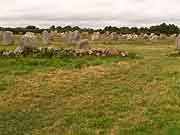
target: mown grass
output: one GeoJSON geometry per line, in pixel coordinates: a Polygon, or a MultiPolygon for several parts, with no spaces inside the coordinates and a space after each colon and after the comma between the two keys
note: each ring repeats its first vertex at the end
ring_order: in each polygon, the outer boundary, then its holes
{"type": "MultiPolygon", "coordinates": [[[[47,59],[49,58],[36,58],[0,59],[0,135],[57,135],[61,134],[68,135],[154,135],[176,135],[180,134],[180,101],[179,103],[180,94],[179,90],[180,86],[180,57],[171,57],[166,54],[174,50],[174,41],[167,41],[157,41],[153,43],[146,41],[127,41],[115,42],[105,45],[101,43],[92,43],[94,47],[112,47],[121,48],[129,52],[136,53],[136,55],[131,54],[129,58],[113,57],[82,57],[76,58],[70,57],[57,59],[57,58],[47,59]]],[[[54,40],[55,46],[61,47],[60,44],[64,47],[64,43],[59,43],[54,40]]]]}

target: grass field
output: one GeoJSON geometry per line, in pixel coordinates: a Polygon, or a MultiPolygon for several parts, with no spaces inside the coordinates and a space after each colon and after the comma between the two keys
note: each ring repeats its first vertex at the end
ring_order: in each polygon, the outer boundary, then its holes
{"type": "MultiPolygon", "coordinates": [[[[117,57],[106,57],[102,58],[94,57],[66,58],[59,59],[35,58],[24,58],[10,59],[0,58],[0,135],[180,135],[180,57],[169,57],[167,54],[175,49],[174,41],[167,41],[125,41],[113,42],[109,44],[105,44],[102,42],[91,43],[93,47],[114,47],[123,49],[131,53],[136,53],[136,57],[123,58],[117,57]]],[[[57,47],[65,47],[65,44],[54,41],[53,45],[57,47]]],[[[5,48],[8,49],[15,48],[15,46],[9,47],[5,47],[1,45],[1,49],[5,48]]]]}

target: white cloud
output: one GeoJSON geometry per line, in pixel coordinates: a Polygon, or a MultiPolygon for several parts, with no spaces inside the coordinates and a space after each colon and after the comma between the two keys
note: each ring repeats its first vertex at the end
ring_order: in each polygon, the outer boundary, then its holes
{"type": "Polygon", "coordinates": [[[107,25],[126,26],[148,26],[152,24],[158,24],[162,22],[173,23],[180,24],[179,16],[178,13],[180,13],[180,9],[178,5],[180,5],[180,0],[170,0],[172,1],[166,0],[90,0],[92,1],[86,0],[9,0],[3,1],[5,0],[1,0],[0,9],[0,25],[11,26],[19,26],[31,24],[35,25],[44,26],[49,26],[54,24],[57,25],[77,25],[91,27],[102,27],[107,25]]]}

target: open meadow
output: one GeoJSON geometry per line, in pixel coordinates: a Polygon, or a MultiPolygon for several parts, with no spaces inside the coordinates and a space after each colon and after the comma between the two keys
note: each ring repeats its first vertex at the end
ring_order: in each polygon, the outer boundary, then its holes
{"type": "MultiPolygon", "coordinates": [[[[90,44],[93,48],[117,48],[125,50],[129,53],[129,57],[120,57],[116,56],[110,57],[97,57],[93,56],[77,57],[51,58],[0,58],[0,135],[179,135],[180,133],[180,57],[174,57],[167,55],[175,49],[175,40],[159,40],[155,41],[137,40],[128,41],[123,40],[106,43],[102,41],[91,41],[90,44]]],[[[58,48],[69,47],[65,42],[55,39],[51,46],[58,48]]],[[[18,39],[13,46],[8,46],[0,45],[0,49],[15,49],[18,43],[18,39]]]]}

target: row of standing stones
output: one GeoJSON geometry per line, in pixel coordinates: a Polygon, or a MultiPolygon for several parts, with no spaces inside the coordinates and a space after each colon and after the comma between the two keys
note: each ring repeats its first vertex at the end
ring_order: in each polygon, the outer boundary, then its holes
{"type": "MultiPolygon", "coordinates": [[[[125,57],[129,54],[128,53],[122,50],[113,48],[109,49],[101,49],[103,48],[91,49],[91,48],[89,44],[89,40],[87,39],[81,39],[80,36],[79,31],[78,33],[77,31],[67,35],[66,40],[67,38],[68,42],[73,43],[76,45],[78,45],[78,48],[74,49],[57,49],[50,47],[44,48],[40,48],[38,45],[38,40],[37,35],[33,34],[35,33],[28,32],[24,35],[22,36],[20,40],[20,45],[13,51],[0,50],[0,56],[5,57],[10,57],[29,56],[37,56],[35,57],[42,56],[54,57],[69,56],[83,56],[87,55],[100,56],[120,56],[125,57]]],[[[52,34],[47,31],[44,31],[42,34],[42,40],[44,44],[49,44],[50,42],[53,38],[52,34]]],[[[14,38],[12,33],[12,36],[7,38],[14,38]]]]}
{"type": "MultiPolygon", "coordinates": [[[[81,39],[86,39],[94,41],[99,40],[109,41],[110,40],[121,40],[123,39],[128,40],[143,39],[150,40],[167,39],[175,39],[177,36],[177,34],[173,34],[168,36],[164,34],[157,35],[153,33],[149,34],[151,35],[145,34],[139,34],[141,35],[133,34],[119,34],[115,32],[110,33],[108,31],[103,34],[102,34],[99,32],[95,32],[91,34],[87,32],[83,32],[81,33],[78,31],[70,32],[72,31],[60,33],[56,32],[58,31],[53,31],[49,32],[45,30],[45,31],[42,32],[41,37],[43,41],[43,43],[48,45],[53,38],[54,36],[58,36],[63,39],[70,43],[73,43],[80,40],[81,39]]],[[[14,36],[12,32],[8,31],[4,31],[6,32],[0,32],[0,41],[3,40],[4,44],[11,45],[9,44],[13,44],[14,40],[14,36]]]]}
{"type": "MultiPolygon", "coordinates": [[[[67,32],[65,38],[62,33],[60,34],[56,33],[58,32],[53,32],[43,31],[41,35],[40,36],[42,40],[44,45],[50,45],[52,40],[53,40],[54,37],[59,36],[69,43],[71,43],[79,45],[80,50],[82,48],[89,48],[89,40],[87,39],[81,39],[80,33],[78,31],[72,32],[68,32],[68,35],[67,32]]],[[[26,34],[22,36],[20,40],[20,44],[24,44],[26,46],[36,46],[36,45],[38,41],[38,36],[40,35],[35,35],[34,33],[28,32],[26,34]]],[[[0,32],[0,41],[2,41],[4,45],[10,45],[14,44],[15,40],[15,37],[12,32],[8,31],[3,31],[5,32],[0,32]]]]}
{"type": "MultiPolygon", "coordinates": [[[[53,32],[43,31],[41,35],[41,38],[43,42],[43,44],[48,45],[50,45],[54,37],[58,37],[58,36],[65,40],[66,42],[74,44],[78,46],[78,49],[74,49],[74,51],[71,50],[73,49],[64,49],[67,54],[70,55],[70,54],[74,56],[88,55],[105,56],[114,55],[127,56],[127,53],[121,50],[115,49],[103,50],[105,49],[98,49],[96,50],[91,48],[89,44],[89,40],[95,41],[96,40],[102,40],[102,39],[106,41],[113,40],[117,40],[124,39],[128,40],[133,39],[144,39],[148,40],[167,39],[176,39],[176,48],[180,50],[180,35],[178,36],[174,34],[170,36],[164,35],[165,34],[156,35],[152,33],[151,35],[143,34],[139,35],[133,34],[129,34],[121,35],[123,34],[118,34],[115,32],[109,33],[111,32],[105,32],[104,34],[98,33],[100,32],[95,32],[91,35],[87,32],[80,33],[79,31],[61,33],[53,32]],[[80,49],[85,51],[79,51],[79,49],[80,49]],[[88,38],[91,37],[90,39],[88,38]]],[[[40,51],[44,49],[37,49],[38,47],[38,38],[36,34],[29,32],[28,32],[20,38],[20,45],[13,51],[14,55],[15,56],[25,52],[28,53],[27,50],[32,53],[37,52],[42,52],[40,51]],[[37,50],[35,51],[29,51],[31,50],[37,50]]],[[[12,32],[8,31],[4,31],[6,32],[0,32],[0,40],[3,40],[4,44],[9,45],[14,43],[15,38],[12,32]]],[[[4,56],[8,56],[8,53],[12,55],[12,51],[6,52],[2,52],[1,50],[1,55],[4,56]]],[[[51,48],[50,48],[51,52],[54,49],[51,48]]],[[[56,53],[58,49],[55,49],[54,48],[56,53]]],[[[62,52],[62,48],[58,50],[61,50],[62,52]]]]}

